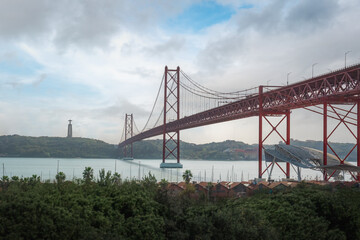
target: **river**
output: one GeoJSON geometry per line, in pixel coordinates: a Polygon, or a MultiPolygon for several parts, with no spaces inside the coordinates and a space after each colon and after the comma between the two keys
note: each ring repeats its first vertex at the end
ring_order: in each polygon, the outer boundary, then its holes
{"type": "MultiPolygon", "coordinates": [[[[10,177],[14,176],[25,177],[29,177],[35,174],[41,177],[42,180],[53,180],[58,171],[64,172],[67,180],[71,180],[75,178],[81,178],[85,167],[92,167],[94,170],[94,177],[98,177],[99,170],[103,168],[107,171],[118,172],[123,179],[141,179],[150,172],[155,175],[158,180],[165,178],[169,181],[176,182],[181,181],[183,171],[190,169],[193,175],[193,180],[198,181],[246,181],[250,179],[254,179],[258,174],[258,161],[225,161],[189,160],[180,160],[184,167],[181,169],[159,169],[161,160],[137,159],[130,161],[111,159],[99,159],[61,158],[0,158],[0,173],[10,177]]],[[[322,178],[321,172],[307,169],[302,169],[302,179],[312,180],[322,178]]],[[[279,168],[274,167],[272,179],[279,180],[285,176],[279,168]]],[[[291,178],[297,179],[297,175],[293,169],[291,169],[291,178]]],[[[264,175],[266,179],[268,175],[267,171],[264,175]]],[[[262,169],[266,168],[265,162],[262,169]]],[[[347,175],[346,179],[351,178],[347,175]]]]}

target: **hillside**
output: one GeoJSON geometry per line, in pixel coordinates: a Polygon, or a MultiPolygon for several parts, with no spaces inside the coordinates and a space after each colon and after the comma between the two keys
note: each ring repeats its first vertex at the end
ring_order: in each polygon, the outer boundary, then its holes
{"type": "Polygon", "coordinates": [[[50,137],[28,137],[16,135],[12,135],[10,136],[0,136],[0,156],[5,157],[45,157],[68,158],[115,158],[117,154],[116,146],[98,140],[83,138],[72,138],[50,137]]]}
{"type": "MultiPolygon", "coordinates": [[[[238,141],[229,140],[222,142],[216,142],[204,144],[196,144],[180,141],[181,159],[195,159],[218,160],[247,160],[256,159],[257,153],[257,145],[251,145],[238,141]]],[[[150,158],[157,159],[162,158],[162,140],[147,140],[134,143],[134,158],[150,158]]]]}
{"type": "MultiPolygon", "coordinates": [[[[223,142],[215,142],[204,144],[196,144],[184,142],[180,142],[181,156],[182,159],[195,159],[218,160],[255,160],[258,158],[258,154],[257,150],[258,146],[257,144],[250,145],[239,141],[228,140],[223,142]]],[[[147,140],[134,143],[134,158],[152,158],[157,159],[162,158],[162,140],[147,140]]],[[[340,157],[344,158],[347,154],[355,145],[351,143],[330,143],[333,149],[338,153],[340,157]]],[[[322,151],[323,145],[322,141],[313,141],[311,140],[303,141],[291,139],[291,144],[293,145],[313,148],[322,151]]],[[[349,161],[356,161],[356,149],[353,151],[346,160],[349,161]]],[[[328,153],[332,153],[331,149],[328,147],[328,153]]],[[[264,147],[268,148],[273,145],[267,145],[264,147]]]]}
{"type": "MultiPolygon", "coordinates": [[[[354,143],[336,143],[330,142],[331,147],[336,151],[339,156],[339,157],[344,158],[348,153],[354,147],[354,143]]],[[[323,149],[323,142],[321,141],[317,141],[309,140],[303,141],[291,139],[291,144],[294,145],[299,146],[308,147],[320,150],[322,151],[323,149]]],[[[356,152],[357,154],[356,147],[351,154],[350,154],[346,160],[347,161],[356,161],[356,152]]],[[[333,154],[333,153],[329,147],[328,146],[327,152],[333,154]]]]}
{"type": "MultiPolygon", "coordinates": [[[[30,137],[15,135],[9,136],[0,136],[0,157],[44,157],[67,158],[113,158],[122,157],[122,151],[118,150],[116,145],[110,144],[99,140],[84,138],[39,137],[30,137]]],[[[238,141],[228,140],[223,142],[216,142],[204,144],[197,144],[181,142],[181,159],[229,160],[253,160],[257,159],[257,144],[251,145],[238,141]]],[[[162,158],[162,140],[146,140],[134,143],[134,158],[143,159],[157,159],[162,158]]],[[[355,145],[348,143],[331,143],[331,146],[339,153],[340,157],[344,157],[347,153],[355,145]]],[[[292,139],[291,144],[313,148],[322,150],[322,141],[301,141],[292,139]]],[[[351,161],[356,161],[356,150],[346,160],[351,161]]],[[[327,152],[331,152],[329,148],[327,152]]]]}

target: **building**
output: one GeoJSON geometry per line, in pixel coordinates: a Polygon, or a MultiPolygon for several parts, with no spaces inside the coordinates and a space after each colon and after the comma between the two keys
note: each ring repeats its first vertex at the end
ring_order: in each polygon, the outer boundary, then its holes
{"type": "Polygon", "coordinates": [[[230,184],[229,185],[229,190],[230,188],[229,195],[229,196],[234,197],[242,197],[247,195],[251,189],[249,188],[250,184],[247,182],[235,182],[230,184]]]}
{"type": "Polygon", "coordinates": [[[167,186],[168,194],[173,196],[177,196],[178,195],[184,191],[184,186],[180,185],[181,184],[169,183],[167,186]]]}
{"type": "Polygon", "coordinates": [[[224,198],[229,197],[229,192],[228,183],[226,182],[220,182],[216,184],[212,190],[211,195],[212,197],[219,198],[224,198]]]}

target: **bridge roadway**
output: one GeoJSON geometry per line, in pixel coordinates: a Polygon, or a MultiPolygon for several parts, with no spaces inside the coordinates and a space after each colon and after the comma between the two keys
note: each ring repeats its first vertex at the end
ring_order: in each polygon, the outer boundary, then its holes
{"type": "MultiPolygon", "coordinates": [[[[166,132],[172,132],[177,130],[181,130],[243,118],[258,116],[260,112],[267,115],[274,115],[283,114],[287,111],[293,109],[302,108],[327,103],[333,104],[346,102],[353,103],[360,101],[360,63],[353,66],[289,85],[275,88],[265,91],[268,86],[259,86],[259,93],[247,96],[237,101],[173,121],[166,124],[166,132]]],[[[144,139],[163,134],[164,126],[162,125],[143,132],[130,138],[119,144],[119,147],[144,139]]]]}

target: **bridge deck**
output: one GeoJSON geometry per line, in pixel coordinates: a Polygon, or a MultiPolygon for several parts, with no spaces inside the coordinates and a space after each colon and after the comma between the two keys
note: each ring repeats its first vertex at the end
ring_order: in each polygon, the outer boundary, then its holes
{"type": "MultiPolygon", "coordinates": [[[[263,92],[264,86],[259,86],[259,93],[244,98],[240,100],[202,112],[176,120],[166,124],[166,132],[170,132],[192,128],[216,123],[245,118],[259,115],[260,109],[267,114],[279,114],[284,113],[288,110],[307,107],[320,104],[325,102],[332,103],[356,102],[359,101],[360,87],[360,64],[350,67],[286,86],[263,92]]],[[[162,125],[143,132],[130,138],[119,144],[119,147],[144,139],[162,134],[164,130],[164,126],[162,125]]]]}

